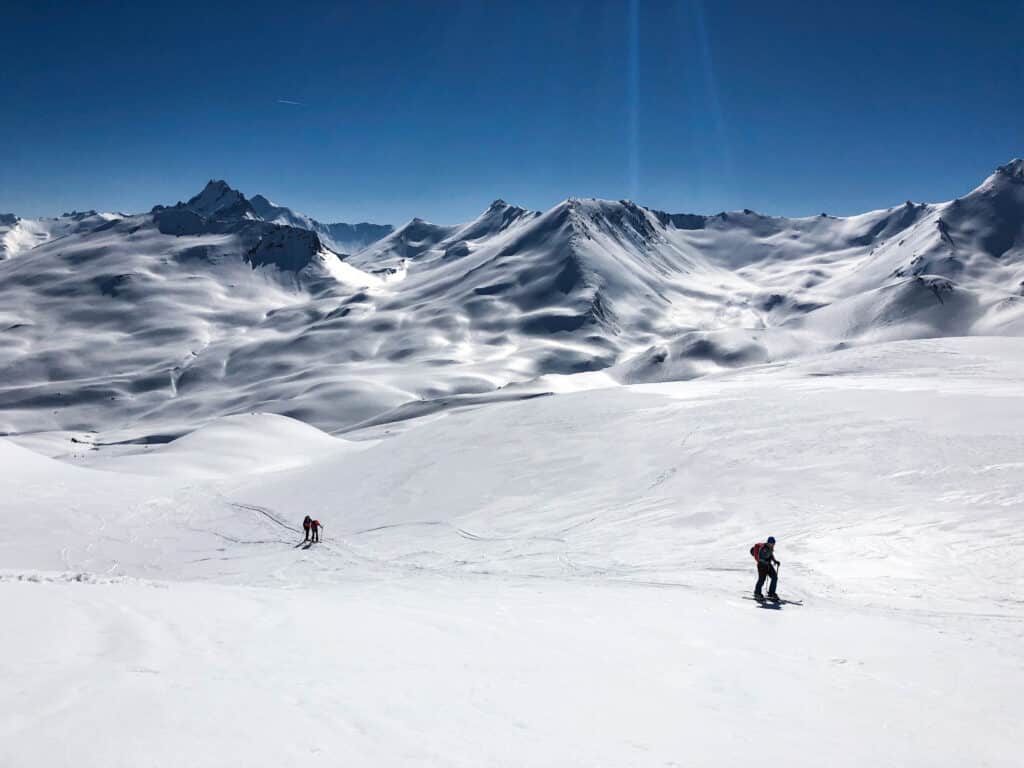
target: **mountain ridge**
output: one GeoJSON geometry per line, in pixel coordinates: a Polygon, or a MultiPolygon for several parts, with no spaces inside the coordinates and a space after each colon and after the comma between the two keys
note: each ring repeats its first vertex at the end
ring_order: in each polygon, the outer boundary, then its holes
{"type": "Polygon", "coordinates": [[[262,219],[260,206],[223,181],[213,180],[191,199],[135,216],[85,213],[49,221],[33,235],[23,219],[7,226],[19,244],[0,267],[0,431],[80,430],[104,432],[110,440],[179,433],[225,415],[253,411],[282,412],[332,432],[486,400],[543,393],[557,377],[600,374],[606,384],[683,379],[881,341],[955,335],[1024,335],[1024,163],[1016,160],[997,169],[970,193],[947,203],[909,203],[849,217],[772,218],[749,210],[706,215],[659,212],[626,200],[567,198],[546,211],[530,211],[497,199],[472,221],[450,226],[413,219],[362,249],[338,254],[316,230],[262,219]]]}

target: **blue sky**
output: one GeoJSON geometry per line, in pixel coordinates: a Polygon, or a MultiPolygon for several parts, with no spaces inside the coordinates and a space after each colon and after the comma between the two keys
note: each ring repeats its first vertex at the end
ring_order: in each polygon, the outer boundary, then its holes
{"type": "Polygon", "coordinates": [[[212,176],[327,221],[403,222],[414,215],[447,224],[471,218],[497,197],[531,208],[545,208],[568,196],[626,198],[665,210],[708,213],[746,207],[779,215],[846,214],[914,200],[943,200],[968,191],[996,166],[1024,153],[1024,57],[1020,43],[1024,2],[893,2],[877,3],[644,1],[263,3],[55,4],[16,1],[5,5],[0,64],[0,210],[31,216],[84,208],[135,211],[188,198],[212,176]]]}

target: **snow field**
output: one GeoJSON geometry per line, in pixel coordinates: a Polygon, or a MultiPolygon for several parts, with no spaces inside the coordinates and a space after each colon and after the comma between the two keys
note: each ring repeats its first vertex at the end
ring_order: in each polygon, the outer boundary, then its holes
{"type": "Polygon", "coordinates": [[[276,416],[235,417],[165,445],[107,447],[59,462],[0,439],[0,564],[0,608],[17,626],[0,641],[0,765],[81,766],[195,765],[484,765],[733,766],[765,748],[792,766],[1014,766],[1024,671],[1021,544],[1024,344],[1017,339],[963,338],[875,345],[679,383],[607,388],[481,407],[414,422],[385,439],[340,441],[276,416]],[[755,577],[747,548],[770,533],[779,538],[780,592],[805,603],[764,609],[746,598],[755,577]],[[298,524],[307,512],[325,522],[324,543],[304,550],[298,524]],[[294,449],[282,469],[281,443],[294,449]]]}

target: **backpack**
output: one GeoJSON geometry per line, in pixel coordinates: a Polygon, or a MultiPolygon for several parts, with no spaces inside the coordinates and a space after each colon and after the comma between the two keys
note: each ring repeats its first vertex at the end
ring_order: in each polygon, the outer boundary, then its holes
{"type": "Polygon", "coordinates": [[[750,548],[750,553],[755,560],[759,560],[760,552],[764,545],[763,543],[757,543],[750,548]]]}

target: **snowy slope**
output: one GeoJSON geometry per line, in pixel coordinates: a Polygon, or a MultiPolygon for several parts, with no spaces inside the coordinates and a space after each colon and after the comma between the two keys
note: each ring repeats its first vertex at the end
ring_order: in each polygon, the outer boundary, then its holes
{"type": "Polygon", "coordinates": [[[542,393],[554,377],[602,373],[605,382],[669,381],[841,348],[903,339],[1024,333],[1024,162],[1015,161],[999,169],[975,190],[951,203],[906,205],[847,218],[783,219],[745,211],[706,216],[662,213],[625,201],[568,199],[545,212],[527,211],[499,200],[466,225],[442,226],[415,219],[351,256],[337,256],[325,246],[315,222],[214,181],[187,203],[74,229],[0,264],[0,432],[104,432],[103,442],[177,435],[225,415],[255,411],[281,412],[333,433],[469,404],[542,393]],[[289,225],[263,221],[271,213],[289,225]]]}
{"type": "Polygon", "coordinates": [[[197,424],[224,415],[255,410],[268,399],[287,399],[281,390],[305,386],[283,375],[289,365],[282,359],[257,357],[237,361],[234,369],[221,357],[217,374],[208,383],[196,362],[220,353],[230,357],[238,346],[284,339],[297,323],[304,327],[320,297],[351,296],[380,280],[342,262],[312,232],[253,219],[243,195],[212,182],[201,194],[177,206],[82,226],[3,263],[0,351],[3,431],[25,432],[52,429],[110,432],[109,441],[139,436],[139,431],[119,437],[117,428],[144,420],[143,437],[179,435],[197,424]]]}
{"type": "Polygon", "coordinates": [[[131,445],[119,446],[113,451],[111,447],[92,444],[90,449],[75,456],[78,464],[104,470],[156,476],[169,476],[195,478],[216,478],[277,471],[303,465],[312,459],[339,455],[347,451],[360,450],[373,445],[367,442],[355,444],[333,438],[311,426],[298,421],[271,414],[243,414],[219,419],[183,436],[164,444],[131,445]]]}
{"type": "Polygon", "coordinates": [[[58,218],[24,219],[12,214],[0,214],[0,260],[10,258],[46,242],[77,232],[86,232],[109,222],[119,219],[122,215],[109,213],[99,214],[94,211],[74,212],[64,214],[58,218]]]}
{"type": "Polygon", "coordinates": [[[81,767],[145,765],[161,753],[192,766],[279,765],[738,765],[762,744],[793,766],[1016,766],[1019,699],[1024,680],[1021,546],[1024,340],[1004,338],[960,338],[882,343],[683,382],[615,388],[489,406],[420,424],[362,450],[272,416],[230,421],[150,451],[146,477],[100,455],[89,468],[49,459],[0,438],[0,608],[19,628],[0,637],[0,764],[81,767]],[[805,603],[766,610],[743,598],[754,580],[747,548],[770,533],[778,537],[782,593],[805,603]],[[180,467],[221,462],[226,451],[259,445],[295,444],[299,465],[279,470],[279,456],[254,447],[246,474],[200,478],[180,467]],[[325,522],[325,542],[303,550],[299,522],[307,512],[325,522]]]}

